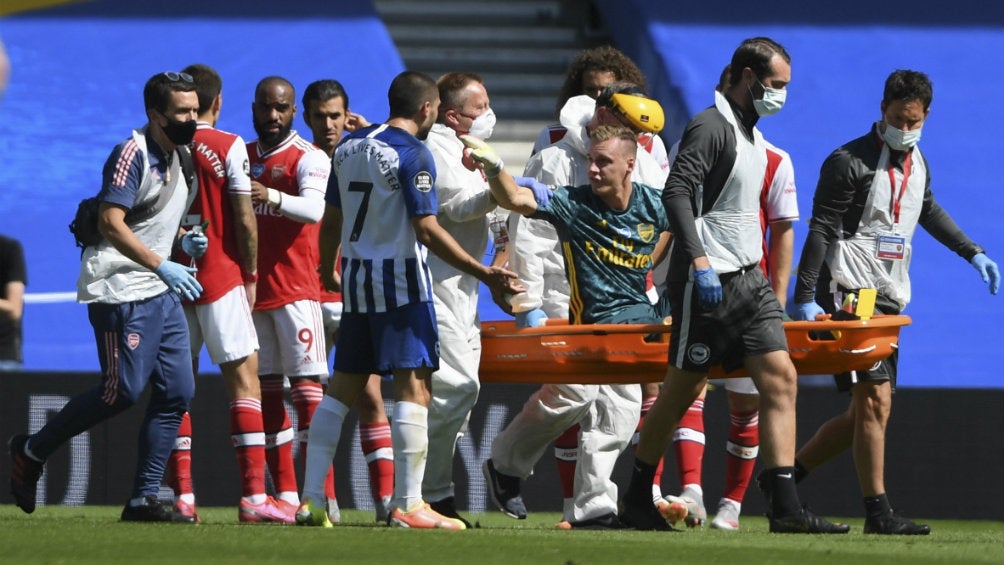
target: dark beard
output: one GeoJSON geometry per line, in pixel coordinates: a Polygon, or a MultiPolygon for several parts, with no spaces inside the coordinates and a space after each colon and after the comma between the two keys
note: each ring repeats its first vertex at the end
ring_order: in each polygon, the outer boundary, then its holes
{"type": "Polygon", "coordinates": [[[259,143],[264,146],[270,148],[277,146],[289,136],[292,130],[292,126],[291,124],[284,126],[280,124],[280,128],[278,132],[272,133],[264,130],[264,126],[254,122],[254,128],[259,137],[259,143]]]}

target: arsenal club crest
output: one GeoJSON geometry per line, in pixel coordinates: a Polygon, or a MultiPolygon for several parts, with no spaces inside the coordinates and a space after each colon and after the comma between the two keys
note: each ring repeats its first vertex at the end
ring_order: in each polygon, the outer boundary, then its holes
{"type": "Polygon", "coordinates": [[[655,235],[655,228],[653,224],[644,223],[644,224],[637,224],[637,230],[640,237],[645,243],[651,242],[655,235]]]}

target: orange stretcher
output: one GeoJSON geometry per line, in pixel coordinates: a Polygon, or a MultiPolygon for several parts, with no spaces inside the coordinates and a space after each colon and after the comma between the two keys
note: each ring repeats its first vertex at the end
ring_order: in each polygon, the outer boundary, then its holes
{"type": "MultiPolygon", "coordinates": [[[[595,384],[644,382],[661,382],[666,372],[670,326],[622,324],[569,325],[566,320],[550,319],[544,327],[517,329],[513,321],[482,322],[482,346],[480,376],[482,382],[563,383],[595,384]]],[[[911,318],[903,315],[878,315],[868,319],[845,321],[794,321],[784,322],[791,358],[799,374],[833,374],[853,370],[864,370],[890,355],[897,346],[900,327],[911,324],[911,318]]],[[[711,373],[710,378],[727,378],[746,376],[743,369],[725,375],[717,366],[711,373]]]]}

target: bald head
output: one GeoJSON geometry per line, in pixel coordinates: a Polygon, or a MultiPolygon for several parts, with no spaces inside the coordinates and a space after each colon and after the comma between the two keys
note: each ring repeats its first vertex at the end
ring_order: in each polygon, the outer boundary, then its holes
{"type": "Polygon", "coordinates": [[[281,77],[271,76],[261,80],[256,87],[254,100],[252,107],[254,128],[259,137],[259,142],[263,148],[270,149],[285,140],[291,134],[293,118],[296,114],[295,95],[295,89],[289,81],[281,77]]]}
{"type": "Polygon", "coordinates": [[[295,87],[286,79],[279,76],[270,76],[260,80],[255,89],[255,100],[257,101],[260,97],[265,96],[268,91],[275,88],[281,88],[288,89],[293,99],[295,100],[295,87]]]}

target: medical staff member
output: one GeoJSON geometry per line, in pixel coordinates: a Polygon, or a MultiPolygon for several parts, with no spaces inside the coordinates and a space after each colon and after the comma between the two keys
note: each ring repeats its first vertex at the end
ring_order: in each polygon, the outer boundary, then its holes
{"type": "MultiPolygon", "coordinates": [[[[928,163],[917,145],[933,99],[933,87],[925,73],[909,70],[896,70],[887,78],[880,107],[882,119],[874,123],[868,133],[837,148],[823,164],[815,195],[809,233],[803,248],[795,291],[793,317],[811,321],[818,315],[839,310],[846,295],[867,288],[877,289],[876,314],[899,314],[911,300],[911,286],[908,271],[912,257],[912,238],[918,225],[977,269],[992,294],[997,295],[1000,283],[999,269],[979,245],[970,240],[932,196],[928,163]]],[[[866,509],[865,534],[928,535],[931,529],[897,514],[890,506],[884,483],[885,434],[897,377],[898,352],[868,370],[835,375],[838,390],[852,393],[848,410],[823,424],[816,433],[796,454],[796,481],[810,471],[851,446],[866,509]]]]}

